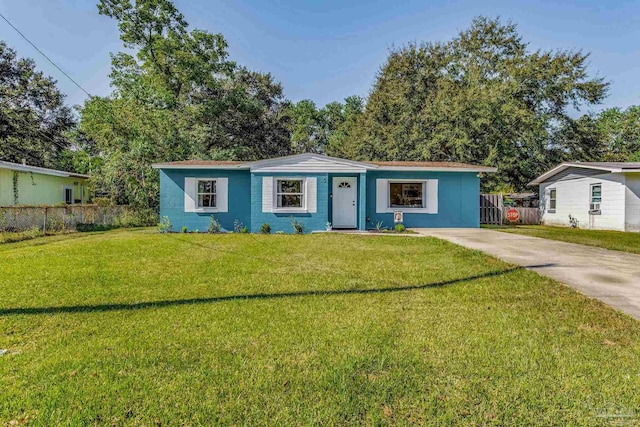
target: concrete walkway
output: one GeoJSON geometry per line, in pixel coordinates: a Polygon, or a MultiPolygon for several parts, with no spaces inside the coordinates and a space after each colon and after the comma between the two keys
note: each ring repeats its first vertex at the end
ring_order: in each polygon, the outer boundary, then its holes
{"type": "Polygon", "coordinates": [[[640,320],[640,255],[631,254],[588,246],[483,229],[412,229],[423,235],[437,237],[470,248],[480,250],[510,263],[520,265],[569,285],[587,296],[601,300],[611,306],[640,320]]]}

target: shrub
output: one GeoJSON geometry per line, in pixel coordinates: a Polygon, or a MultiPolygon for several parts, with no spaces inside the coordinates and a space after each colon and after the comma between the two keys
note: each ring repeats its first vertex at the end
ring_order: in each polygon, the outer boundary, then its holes
{"type": "Polygon", "coordinates": [[[284,234],[284,232],[285,231],[279,230],[274,234],[284,234]]]}
{"type": "Polygon", "coordinates": [[[263,223],[260,229],[260,233],[265,234],[270,234],[271,232],[271,228],[269,224],[267,223],[263,223]]]}
{"type": "Polygon", "coordinates": [[[379,232],[382,232],[380,231],[384,230],[383,221],[377,221],[375,225],[375,230],[379,232]]]}
{"type": "Polygon", "coordinates": [[[291,225],[293,229],[294,234],[302,234],[304,231],[304,227],[302,223],[298,221],[293,217],[291,217],[291,225]]]}
{"type": "Polygon", "coordinates": [[[242,233],[242,229],[245,228],[242,222],[236,219],[235,221],[234,219],[234,233],[242,233]]]}
{"type": "Polygon", "coordinates": [[[246,234],[250,231],[249,230],[247,226],[243,226],[240,230],[240,233],[245,234],[246,234]]]}
{"type": "Polygon", "coordinates": [[[210,221],[210,223],[208,229],[208,233],[215,234],[220,233],[222,229],[220,221],[214,218],[212,214],[210,221]]]}
{"type": "MultiPolygon", "coordinates": [[[[118,226],[112,225],[107,225],[87,223],[76,223],[76,231],[81,232],[88,232],[107,231],[112,230],[118,228],[118,226]]],[[[158,224],[158,228],[162,234],[162,232],[165,232],[161,230],[161,224],[158,224]]]]}
{"type": "Polygon", "coordinates": [[[395,225],[395,231],[400,233],[406,231],[406,227],[401,223],[395,225]]]}
{"type": "Polygon", "coordinates": [[[115,206],[115,205],[114,201],[110,198],[106,197],[97,197],[93,199],[93,203],[98,206],[101,207],[106,207],[115,206]]]}
{"type": "Polygon", "coordinates": [[[153,209],[142,209],[136,210],[126,209],[115,222],[115,225],[122,227],[141,227],[150,226],[158,224],[158,215],[153,209]]]}
{"type": "Polygon", "coordinates": [[[158,225],[158,229],[160,233],[167,233],[171,231],[172,227],[172,226],[168,217],[169,216],[163,216],[160,221],[158,225]]]}
{"type": "Polygon", "coordinates": [[[187,226],[183,226],[181,230],[182,233],[188,233],[188,228],[187,226]]]}
{"type": "Polygon", "coordinates": [[[42,230],[38,227],[34,227],[30,229],[22,232],[9,233],[7,232],[0,234],[0,243],[11,243],[26,240],[32,239],[43,235],[42,230]]]}

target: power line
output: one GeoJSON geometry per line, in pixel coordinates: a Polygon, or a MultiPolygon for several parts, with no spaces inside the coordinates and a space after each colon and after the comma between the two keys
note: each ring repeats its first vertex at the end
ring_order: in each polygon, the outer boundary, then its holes
{"type": "Polygon", "coordinates": [[[3,15],[0,12],[0,17],[10,26],[25,40],[35,49],[56,68],[63,74],[80,89],[88,96],[92,95],[86,90],[78,83],[71,77],[61,68],[30,40],[17,28],[3,15]]]}

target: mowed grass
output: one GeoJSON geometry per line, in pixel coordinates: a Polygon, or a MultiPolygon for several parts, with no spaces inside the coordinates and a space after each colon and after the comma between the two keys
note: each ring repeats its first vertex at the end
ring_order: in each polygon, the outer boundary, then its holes
{"type": "Polygon", "coordinates": [[[505,232],[543,238],[604,248],[614,250],[640,254],[640,233],[603,230],[597,230],[575,229],[567,227],[561,227],[534,225],[520,225],[518,226],[482,226],[489,228],[505,232]]]}
{"type": "Polygon", "coordinates": [[[59,236],[0,246],[0,347],[9,351],[0,357],[0,425],[26,421],[30,425],[382,425],[605,425],[622,420],[633,426],[640,418],[640,323],[549,279],[440,240],[414,237],[335,235],[236,235],[158,234],[150,230],[119,231],[59,236]]]}

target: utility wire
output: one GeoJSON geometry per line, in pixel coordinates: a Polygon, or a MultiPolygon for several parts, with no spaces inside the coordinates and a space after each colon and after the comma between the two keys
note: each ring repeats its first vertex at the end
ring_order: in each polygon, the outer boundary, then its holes
{"type": "Polygon", "coordinates": [[[17,28],[3,15],[0,12],[0,17],[10,26],[25,40],[35,49],[56,68],[63,74],[80,89],[88,96],[92,95],[86,90],[78,83],[71,77],[51,59],[40,49],[30,40],[17,28]]]}

